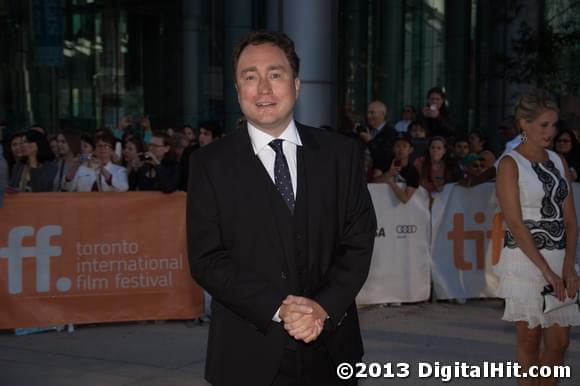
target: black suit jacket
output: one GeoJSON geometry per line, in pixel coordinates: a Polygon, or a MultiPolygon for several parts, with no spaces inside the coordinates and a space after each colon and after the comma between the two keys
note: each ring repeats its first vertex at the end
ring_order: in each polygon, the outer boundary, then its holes
{"type": "MultiPolygon", "coordinates": [[[[244,384],[269,385],[277,372],[288,337],[281,323],[272,322],[272,318],[286,296],[296,293],[297,276],[295,249],[283,234],[287,226],[281,222],[287,209],[267,172],[253,150],[247,129],[242,129],[192,154],[191,158],[187,205],[188,252],[192,277],[213,296],[206,362],[206,379],[216,385],[244,384]]],[[[303,146],[298,147],[298,193],[296,199],[307,205],[309,284],[311,295],[331,316],[317,342],[325,345],[334,363],[359,360],[363,354],[362,343],[354,299],[367,277],[376,227],[376,217],[364,178],[357,144],[346,137],[297,124],[303,146]]]]}
{"type": "Polygon", "coordinates": [[[397,136],[397,132],[393,127],[386,123],[381,130],[375,137],[375,138],[368,143],[368,148],[371,154],[371,157],[373,161],[373,167],[386,172],[390,167],[389,163],[393,155],[393,145],[394,141],[397,136]]]}

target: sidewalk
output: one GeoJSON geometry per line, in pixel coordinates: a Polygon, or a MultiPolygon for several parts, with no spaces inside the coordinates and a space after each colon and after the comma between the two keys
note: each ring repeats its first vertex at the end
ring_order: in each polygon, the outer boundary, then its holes
{"type": "MultiPolygon", "coordinates": [[[[172,321],[161,324],[141,324],[133,323],[80,326],[74,333],[52,332],[18,337],[5,333],[0,335],[0,386],[186,386],[208,386],[203,380],[204,361],[208,324],[188,327],[183,321],[172,321]]],[[[449,364],[459,361],[474,365],[486,361],[513,361],[515,354],[515,331],[512,325],[500,320],[502,303],[496,300],[473,300],[464,305],[450,304],[445,302],[416,304],[399,307],[371,307],[360,309],[360,315],[366,351],[365,361],[392,362],[394,373],[397,369],[396,363],[407,362],[410,366],[410,377],[406,379],[369,379],[361,381],[360,385],[444,385],[439,378],[418,378],[418,362],[449,364]]],[[[561,385],[571,386],[580,384],[580,327],[572,330],[571,342],[566,363],[572,369],[572,379],[564,380],[561,385]]],[[[516,385],[515,379],[456,379],[451,383],[457,385],[516,385]]]]}

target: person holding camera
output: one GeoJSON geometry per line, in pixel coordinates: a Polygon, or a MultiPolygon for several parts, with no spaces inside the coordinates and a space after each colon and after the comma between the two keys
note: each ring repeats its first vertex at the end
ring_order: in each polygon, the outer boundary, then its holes
{"type": "Polygon", "coordinates": [[[431,136],[439,136],[447,138],[454,134],[454,127],[450,119],[446,104],[446,95],[442,88],[438,87],[434,87],[427,91],[427,104],[422,111],[423,119],[431,136]]]}
{"type": "Polygon", "coordinates": [[[145,152],[141,157],[142,166],[137,170],[136,181],[136,190],[147,191],[162,191],[168,193],[177,190],[179,179],[179,164],[170,152],[170,138],[167,133],[157,132],[153,134],[149,146],[149,151],[145,152]]]}
{"type": "Polygon", "coordinates": [[[123,154],[123,166],[126,167],[128,172],[129,188],[130,191],[135,191],[137,184],[137,173],[139,169],[143,164],[141,159],[143,154],[145,153],[145,144],[143,140],[138,137],[128,137],[124,143],[123,154]]]}
{"type": "Polygon", "coordinates": [[[81,163],[72,180],[70,190],[78,192],[125,192],[129,189],[128,180],[127,169],[121,166],[116,165],[112,162],[116,140],[114,134],[109,130],[104,130],[96,136],[94,158],[87,159],[89,155],[81,155],[81,163]]]}
{"type": "Polygon", "coordinates": [[[404,204],[408,202],[418,187],[420,178],[419,173],[413,164],[409,160],[413,150],[411,139],[407,133],[400,133],[395,139],[393,145],[393,150],[394,156],[387,171],[374,179],[375,183],[385,183],[390,187],[397,198],[404,204]],[[399,186],[399,183],[404,183],[403,187],[399,186]]]}

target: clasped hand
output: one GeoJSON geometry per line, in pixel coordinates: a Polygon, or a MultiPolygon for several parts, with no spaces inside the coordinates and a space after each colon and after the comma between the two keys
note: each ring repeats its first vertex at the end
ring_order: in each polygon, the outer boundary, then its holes
{"type": "Polygon", "coordinates": [[[309,343],[317,339],[323,330],[324,322],[328,315],[324,309],[314,300],[304,297],[289,295],[283,302],[280,310],[279,315],[283,322],[285,330],[295,339],[304,341],[305,343],[309,343]]]}

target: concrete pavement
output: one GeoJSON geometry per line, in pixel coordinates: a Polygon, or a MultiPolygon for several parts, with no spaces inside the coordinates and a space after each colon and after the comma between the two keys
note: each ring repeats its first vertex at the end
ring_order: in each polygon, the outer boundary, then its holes
{"type": "MultiPolygon", "coordinates": [[[[162,324],[125,323],[79,326],[74,333],[50,332],[18,337],[7,332],[0,334],[0,386],[195,386],[208,386],[203,379],[203,372],[208,324],[189,326],[183,321],[172,321],[162,324]]],[[[369,307],[359,310],[366,352],[365,362],[393,363],[393,372],[397,371],[396,363],[408,363],[410,375],[407,379],[368,379],[360,381],[360,385],[443,385],[442,380],[435,378],[418,378],[419,362],[448,364],[459,361],[474,365],[486,361],[514,361],[515,331],[511,324],[501,321],[502,303],[497,300],[473,300],[464,305],[445,303],[424,303],[394,307],[369,307]]],[[[571,342],[566,363],[572,369],[572,379],[564,380],[561,385],[571,386],[580,384],[580,327],[572,330],[571,342]]],[[[457,385],[516,385],[513,379],[456,379],[451,382],[457,385]]]]}

